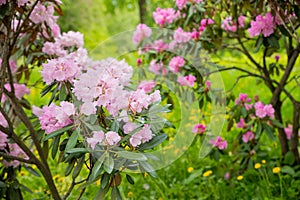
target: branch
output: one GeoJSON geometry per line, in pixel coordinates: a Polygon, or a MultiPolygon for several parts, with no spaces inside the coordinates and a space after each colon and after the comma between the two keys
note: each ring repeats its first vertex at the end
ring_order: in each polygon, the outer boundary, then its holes
{"type": "Polygon", "coordinates": [[[5,158],[13,160],[17,160],[23,163],[33,164],[37,164],[36,163],[34,160],[30,159],[26,159],[19,157],[14,156],[1,152],[0,151],[0,156],[4,157],[5,158]]]}

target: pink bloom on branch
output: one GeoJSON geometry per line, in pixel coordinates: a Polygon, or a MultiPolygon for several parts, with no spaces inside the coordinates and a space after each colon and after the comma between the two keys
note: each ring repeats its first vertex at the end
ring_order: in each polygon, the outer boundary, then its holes
{"type": "Polygon", "coordinates": [[[89,138],[87,138],[87,143],[90,144],[91,148],[94,149],[95,149],[96,144],[100,143],[104,140],[105,136],[103,131],[93,131],[93,137],[89,138]]]}
{"type": "Polygon", "coordinates": [[[162,52],[168,49],[168,44],[164,43],[165,42],[161,39],[159,40],[155,40],[153,44],[152,44],[150,48],[153,49],[158,52],[162,52]]]}
{"type": "Polygon", "coordinates": [[[175,29],[174,36],[174,41],[177,43],[185,43],[191,40],[192,36],[191,38],[191,33],[187,32],[185,32],[180,26],[176,31],[175,29]]]}
{"type": "Polygon", "coordinates": [[[271,104],[266,105],[262,104],[264,103],[259,102],[255,103],[254,108],[255,108],[255,112],[256,116],[260,118],[264,118],[264,117],[268,116],[272,118],[274,118],[274,113],[275,111],[271,104]]]}
{"type": "Polygon", "coordinates": [[[293,126],[290,124],[289,123],[288,127],[284,128],[285,133],[288,140],[290,140],[292,137],[292,130],[293,126]]]}
{"type": "Polygon", "coordinates": [[[243,142],[246,143],[249,141],[254,139],[254,133],[250,131],[247,131],[242,137],[243,142]]]}
{"type": "Polygon", "coordinates": [[[50,84],[55,81],[55,80],[60,82],[65,81],[72,81],[73,79],[77,74],[79,70],[77,65],[70,59],[61,58],[57,58],[57,59],[48,60],[48,63],[44,63],[43,65],[42,74],[43,79],[46,84],[50,84]]]}
{"type": "MultiPolygon", "coordinates": [[[[21,99],[22,99],[25,94],[29,94],[30,92],[30,90],[24,85],[26,84],[22,84],[14,83],[13,85],[15,93],[16,98],[21,99]]],[[[11,90],[11,85],[8,83],[4,85],[4,88],[8,91],[10,92],[11,90]]],[[[1,102],[3,102],[7,100],[7,98],[3,93],[2,97],[1,102]]]]}
{"type": "Polygon", "coordinates": [[[177,80],[178,83],[182,86],[186,86],[193,87],[196,79],[196,77],[192,75],[189,75],[185,76],[179,76],[177,80]]]}
{"type": "Polygon", "coordinates": [[[245,122],[244,118],[240,118],[240,120],[236,125],[237,128],[243,128],[247,127],[245,123],[245,122]]]}
{"type": "Polygon", "coordinates": [[[169,65],[170,72],[171,70],[173,73],[177,73],[179,72],[179,68],[183,67],[185,64],[185,63],[184,59],[180,56],[175,56],[177,57],[174,57],[170,60],[169,65]]]}
{"type": "Polygon", "coordinates": [[[215,140],[211,140],[208,142],[214,146],[212,147],[216,147],[220,150],[226,149],[227,147],[227,141],[223,139],[221,138],[223,137],[218,136],[215,140]]]}
{"type": "Polygon", "coordinates": [[[161,62],[157,63],[157,62],[156,60],[152,60],[150,63],[149,68],[149,70],[155,74],[159,74],[159,72],[162,68],[163,67],[163,63],[161,62]]]}
{"type": "Polygon", "coordinates": [[[235,105],[237,105],[241,103],[242,104],[246,103],[251,102],[251,98],[250,97],[249,99],[247,94],[244,94],[240,93],[239,96],[235,101],[235,105]]]}
{"type": "Polygon", "coordinates": [[[112,146],[112,145],[116,145],[121,139],[121,138],[118,134],[118,133],[111,131],[110,131],[106,133],[105,136],[107,143],[112,146]]]}
{"type": "Polygon", "coordinates": [[[195,134],[200,134],[200,135],[204,133],[206,129],[206,126],[202,124],[197,124],[193,127],[192,132],[195,134]]]}
{"type": "Polygon", "coordinates": [[[156,83],[152,80],[148,80],[150,81],[141,81],[139,85],[138,84],[138,89],[141,90],[143,90],[147,93],[151,92],[153,87],[157,86],[156,85],[156,83]]]}
{"type": "Polygon", "coordinates": [[[155,21],[155,23],[161,26],[164,26],[165,24],[169,24],[171,23],[180,16],[180,12],[178,10],[177,12],[172,8],[168,8],[162,9],[158,7],[154,13],[153,11],[153,17],[155,21]]]}
{"type": "Polygon", "coordinates": [[[135,147],[143,143],[147,142],[151,140],[153,136],[152,137],[152,133],[150,125],[146,124],[145,124],[141,131],[138,132],[132,135],[130,139],[130,144],[134,147],[135,147]]]}
{"type": "Polygon", "coordinates": [[[136,44],[138,44],[146,38],[150,37],[152,33],[152,31],[147,25],[143,24],[139,24],[136,29],[134,33],[133,34],[133,42],[136,44]]]}
{"type": "Polygon", "coordinates": [[[276,25],[274,21],[274,18],[270,12],[269,12],[264,16],[260,15],[256,16],[256,18],[254,22],[252,19],[251,23],[251,27],[248,30],[250,34],[251,37],[257,36],[261,34],[262,33],[264,37],[267,37],[271,35],[276,27],[276,25]]]}
{"type": "Polygon", "coordinates": [[[176,0],[176,6],[177,6],[179,10],[183,9],[183,8],[186,4],[187,0],[176,0]]]}

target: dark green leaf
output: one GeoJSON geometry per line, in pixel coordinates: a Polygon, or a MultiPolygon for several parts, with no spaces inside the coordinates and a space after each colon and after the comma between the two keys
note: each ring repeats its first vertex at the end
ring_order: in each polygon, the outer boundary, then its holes
{"type": "Polygon", "coordinates": [[[5,188],[6,186],[6,184],[4,182],[0,181],[0,188],[5,188]]]}
{"type": "Polygon", "coordinates": [[[67,90],[65,84],[62,84],[60,89],[59,96],[59,101],[64,101],[66,99],[67,95],[67,90]]]}
{"type": "Polygon", "coordinates": [[[268,42],[269,43],[271,47],[273,47],[277,49],[281,47],[280,46],[278,40],[274,34],[271,35],[267,38],[268,42]]]}
{"type": "Polygon", "coordinates": [[[42,97],[48,93],[53,87],[54,86],[58,83],[55,82],[51,83],[52,84],[46,86],[41,92],[41,97],[42,97]]]}
{"type": "Polygon", "coordinates": [[[272,124],[279,128],[285,128],[285,126],[276,120],[275,119],[271,119],[272,124]]]}
{"type": "Polygon", "coordinates": [[[257,126],[255,137],[255,139],[259,139],[262,132],[262,125],[260,121],[258,121],[257,126]]]}
{"type": "Polygon", "coordinates": [[[104,162],[104,168],[107,173],[111,174],[113,170],[114,165],[114,161],[112,157],[108,154],[106,154],[106,158],[104,162]]]}
{"type": "Polygon", "coordinates": [[[279,28],[282,34],[289,37],[290,35],[290,34],[287,30],[283,25],[278,25],[279,28]]]}
{"type": "Polygon", "coordinates": [[[29,166],[24,165],[24,166],[26,169],[28,171],[35,176],[40,177],[40,175],[36,170],[29,166]]]}
{"type": "Polygon", "coordinates": [[[141,161],[138,161],[139,165],[140,165],[140,169],[142,172],[146,172],[151,176],[155,178],[157,178],[157,175],[154,169],[149,163],[141,161]]]}
{"type": "Polygon", "coordinates": [[[111,175],[105,172],[102,176],[101,179],[100,183],[101,181],[101,188],[103,188],[103,189],[107,187],[110,180],[111,175]]]}
{"type": "Polygon", "coordinates": [[[115,119],[112,124],[110,130],[116,132],[120,131],[119,130],[119,122],[115,119]]]}
{"type": "Polygon", "coordinates": [[[144,150],[151,149],[157,146],[163,142],[168,138],[168,135],[163,133],[163,134],[158,135],[152,138],[149,142],[145,143],[144,142],[141,146],[140,144],[139,150],[144,150]]]}
{"type": "Polygon", "coordinates": [[[274,134],[274,133],[272,129],[268,124],[264,123],[263,124],[263,125],[265,132],[269,138],[273,141],[275,141],[276,140],[274,134]]]}
{"type": "Polygon", "coordinates": [[[134,180],[130,175],[126,174],[126,178],[129,183],[133,185],[134,185],[134,180]]]}
{"type": "Polygon", "coordinates": [[[85,156],[82,156],[78,161],[76,166],[75,166],[72,176],[73,180],[74,179],[78,176],[82,168],[85,161],[85,156]]]}
{"type": "Polygon", "coordinates": [[[143,154],[142,153],[138,153],[127,151],[120,151],[116,153],[118,154],[118,156],[122,157],[127,159],[134,160],[146,161],[147,159],[147,157],[143,154]]]}
{"type": "Polygon", "coordinates": [[[283,166],[280,170],[282,173],[286,173],[291,175],[291,176],[295,175],[295,171],[292,167],[285,165],[287,166],[283,166]]]}
{"type": "MultiPolygon", "coordinates": [[[[106,195],[108,192],[110,188],[111,187],[107,187],[103,188],[101,186],[97,193],[95,199],[96,200],[101,200],[105,199],[106,195]]],[[[102,184],[102,181],[101,182],[102,184]]]]}
{"type": "Polygon", "coordinates": [[[253,53],[257,53],[260,49],[260,48],[263,43],[263,37],[260,35],[258,39],[256,40],[255,49],[253,53]]]}
{"type": "Polygon", "coordinates": [[[98,176],[102,165],[106,157],[106,154],[102,154],[100,158],[97,160],[92,169],[91,176],[90,174],[89,182],[94,181],[97,176],[98,176]]]}
{"type": "Polygon", "coordinates": [[[71,135],[67,143],[66,148],[65,150],[68,151],[68,150],[74,148],[77,143],[77,142],[79,135],[79,131],[77,128],[71,135]]]}
{"type": "Polygon", "coordinates": [[[58,151],[60,139],[60,136],[58,136],[54,138],[52,142],[52,158],[54,159],[55,158],[58,151]]]}
{"type": "Polygon", "coordinates": [[[284,164],[293,165],[295,161],[295,157],[292,151],[290,151],[286,153],[284,159],[284,164]]]}
{"type": "Polygon", "coordinates": [[[84,148],[72,148],[74,149],[70,149],[66,152],[71,154],[76,153],[87,153],[90,151],[88,149],[84,148]]]}
{"type": "Polygon", "coordinates": [[[113,187],[111,193],[111,200],[122,200],[122,198],[119,190],[118,187],[113,187]]]}
{"type": "Polygon", "coordinates": [[[65,176],[68,176],[72,171],[74,167],[75,163],[75,159],[73,160],[71,160],[73,161],[69,163],[65,170],[65,176]]]}
{"type": "Polygon", "coordinates": [[[62,134],[67,131],[73,128],[73,127],[72,123],[71,125],[69,125],[61,129],[60,129],[48,134],[47,135],[43,140],[44,141],[49,140],[49,139],[57,136],[62,134]]]}

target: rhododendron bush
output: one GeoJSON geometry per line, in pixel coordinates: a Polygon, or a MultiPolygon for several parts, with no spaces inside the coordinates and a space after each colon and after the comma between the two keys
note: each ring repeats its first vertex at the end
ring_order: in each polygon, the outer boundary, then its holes
{"type": "Polygon", "coordinates": [[[17,175],[21,169],[26,169],[34,175],[42,175],[48,186],[53,199],[67,199],[75,188],[79,188],[78,200],[82,197],[88,186],[100,180],[97,198],[103,199],[110,190],[112,199],[118,199],[122,197],[119,187],[126,178],[131,185],[135,182],[129,172],[148,174],[156,178],[155,170],[176,159],[192,144],[193,138],[197,137],[201,146],[200,158],[208,155],[217,161],[228,154],[233,154],[242,171],[253,167],[254,163],[266,159],[272,159],[283,165],[295,166],[300,164],[299,151],[299,126],[300,114],[299,83],[295,68],[300,51],[299,27],[300,9],[299,3],[292,1],[226,1],[180,0],[174,1],[174,8],[156,8],[153,12],[153,20],[158,28],[151,28],[145,24],[139,24],[132,34],[130,42],[138,53],[136,59],[136,67],[131,65],[124,59],[118,59],[111,57],[100,60],[93,59],[84,47],[84,36],[78,32],[70,31],[62,33],[57,22],[58,16],[62,14],[60,0],[20,0],[16,1],[0,0],[1,83],[0,88],[0,154],[1,158],[0,189],[0,198],[13,199],[22,199],[22,189],[28,191],[27,185],[18,181],[17,175]],[[235,97],[234,89],[241,79],[251,78],[255,78],[269,90],[270,100],[262,100],[261,96],[250,96],[244,92],[235,97]],[[55,161],[57,165],[66,164],[64,174],[72,180],[65,194],[61,194],[53,179],[49,164],[50,159],[55,161]],[[210,55],[228,51],[245,55],[248,66],[221,66],[210,55]],[[182,108],[182,117],[181,122],[189,125],[190,129],[181,130],[174,138],[182,142],[165,146],[167,141],[171,142],[172,130],[180,125],[174,126],[163,113],[168,113],[177,109],[178,103],[182,108]],[[219,72],[234,70],[240,73],[230,91],[225,91],[219,72]],[[265,138],[281,144],[281,158],[269,158],[263,142],[265,138]],[[31,94],[36,92],[39,87],[43,88],[40,93],[41,97],[48,97],[45,105],[36,105],[28,100],[31,94]],[[236,139],[232,144],[221,132],[234,132],[236,139]],[[287,116],[283,115],[283,107],[286,104],[293,108],[287,116]],[[175,144],[177,148],[171,155],[166,150],[175,144]],[[285,60],[275,53],[279,52],[282,56],[283,49],[286,54],[285,60]],[[194,112],[198,115],[196,121],[192,121],[194,112]],[[162,148],[161,155],[153,151],[162,148]],[[86,177],[82,178],[82,171],[87,172],[86,177]],[[134,74],[136,69],[139,73],[137,79],[134,74]],[[194,108],[196,101],[196,112],[188,109],[194,108]],[[222,128],[225,120],[227,129],[222,128]],[[36,81],[37,70],[40,78],[36,81]]]}

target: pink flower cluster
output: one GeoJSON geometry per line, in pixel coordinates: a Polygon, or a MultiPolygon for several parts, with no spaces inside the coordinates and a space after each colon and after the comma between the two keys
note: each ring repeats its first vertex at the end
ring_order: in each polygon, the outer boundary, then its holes
{"type": "Polygon", "coordinates": [[[242,28],[245,26],[245,22],[244,24],[246,17],[244,16],[240,16],[238,19],[238,27],[237,24],[235,21],[233,21],[231,16],[230,16],[226,18],[225,18],[222,23],[221,28],[225,30],[226,31],[236,32],[237,31],[237,27],[242,28]]]}
{"type": "Polygon", "coordinates": [[[79,70],[77,65],[70,59],[67,59],[63,57],[58,57],[60,58],[48,60],[48,63],[46,63],[42,64],[43,68],[41,74],[42,72],[43,81],[47,83],[45,84],[50,84],[55,81],[63,82],[64,81],[70,81],[70,82],[74,79],[77,74],[79,70]]]}
{"type": "Polygon", "coordinates": [[[244,118],[240,118],[240,120],[236,125],[237,128],[243,128],[241,129],[247,128],[247,126],[245,122],[244,118]]]}
{"type": "Polygon", "coordinates": [[[235,105],[248,103],[252,101],[250,97],[249,99],[247,94],[240,93],[239,96],[235,101],[235,105]]]}
{"type": "Polygon", "coordinates": [[[223,150],[227,148],[227,141],[222,138],[223,137],[218,136],[215,140],[211,140],[208,142],[214,146],[212,147],[216,147],[220,150],[223,150]]]}
{"type": "Polygon", "coordinates": [[[165,26],[163,25],[173,23],[173,21],[177,19],[180,15],[180,13],[178,10],[177,12],[172,8],[168,8],[162,9],[158,7],[154,13],[153,11],[153,17],[155,21],[155,23],[161,26],[165,26]]]}
{"type": "Polygon", "coordinates": [[[214,20],[210,18],[206,18],[201,20],[200,27],[198,28],[199,32],[203,32],[206,28],[208,24],[209,25],[214,24],[214,20]]]}
{"type": "MultiPolygon", "coordinates": [[[[54,37],[57,37],[60,33],[60,29],[56,22],[58,18],[57,16],[54,16],[54,8],[53,4],[49,4],[46,6],[39,2],[34,8],[30,16],[30,20],[35,24],[46,23],[50,28],[54,37]]],[[[46,36],[48,35],[47,30],[46,32],[47,27],[43,24],[42,26],[43,30],[43,34],[46,36]]]]}
{"type": "Polygon", "coordinates": [[[174,36],[174,41],[177,43],[185,43],[191,40],[192,38],[192,34],[189,32],[185,32],[180,26],[176,31],[175,29],[174,36]]]}
{"type": "Polygon", "coordinates": [[[55,42],[46,42],[42,50],[45,53],[49,55],[64,56],[65,56],[69,53],[67,50],[68,47],[72,47],[81,48],[83,47],[84,43],[83,35],[80,33],[78,32],[70,31],[66,33],[64,33],[55,38],[55,42]]]}
{"type": "Polygon", "coordinates": [[[156,84],[153,80],[148,80],[150,81],[141,81],[137,88],[139,90],[144,90],[146,94],[147,93],[150,93],[152,90],[154,86],[155,88],[156,84]]]}
{"type": "Polygon", "coordinates": [[[34,106],[33,109],[33,114],[35,114],[38,118],[40,122],[42,130],[45,130],[46,134],[48,134],[52,132],[60,129],[74,122],[72,121],[71,117],[75,115],[75,108],[73,104],[68,102],[62,101],[61,103],[60,101],[60,106],[57,106],[53,103],[48,106],[44,106],[42,109],[34,106]]]}
{"type": "Polygon", "coordinates": [[[152,94],[148,95],[146,93],[144,90],[136,90],[138,91],[133,91],[129,96],[129,108],[134,114],[142,112],[143,109],[148,109],[148,106],[152,103],[156,102],[161,101],[160,91],[159,90],[155,90],[152,94]]]}
{"type": "Polygon", "coordinates": [[[206,130],[206,126],[202,124],[197,124],[193,127],[192,131],[194,134],[198,134],[202,135],[206,130]]]}
{"type": "Polygon", "coordinates": [[[277,21],[277,23],[274,18],[270,12],[267,12],[265,16],[261,15],[256,16],[255,20],[252,20],[251,22],[251,26],[248,30],[248,33],[249,31],[251,37],[257,36],[261,34],[262,33],[264,37],[267,37],[271,35],[274,31],[276,27],[276,24],[281,24],[281,21],[277,21]]]}
{"type": "Polygon", "coordinates": [[[121,139],[121,138],[118,133],[117,133],[113,131],[109,131],[106,133],[105,133],[102,131],[94,131],[93,133],[93,137],[89,138],[86,140],[89,145],[90,143],[91,148],[94,149],[97,144],[108,145],[112,146],[117,144],[121,139]]]}
{"type": "Polygon", "coordinates": [[[169,64],[169,68],[171,72],[175,73],[175,74],[179,72],[179,68],[183,67],[185,64],[185,63],[184,59],[180,56],[175,56],[177,57],[173,57],[170,61],[169,64]]]}
{"type": "Polygon", "coordinates": [[[255,103],[254,107],[255,109],[255,113],[257,117],[261,118],[268,117],[266,116],[273,118],[274,118],[274,113],[275,111],[271,104],[264,105],[262,102],[258,102],[256,103],[255,103]]]}
{"type": "MultiPolygon", "coordinates": [[[[13,85],[15,93],[16,98],[21,99],[22,99],[25,94],[29,94],[30,92],[30,90],[23,84],[14,83],[13,85]]],[[[11,85],[8,83],[7,82],[4,86],[5,89],[10,92],[11,90],[11,85]]],[[[3,93],[1,100],[1,102],[3,102],[7,100],[7,98],[3,93]]]]}
{"type": "Polygon", "coordinates": [[[133,42],[136,44],[138,44],[146,38],[150,37],[152,33],[151,27],[150,29],[147,25],[143,24],[139,24],[136,29],[134,33],[133,34],[133,42]]]}
{"type": "MultiPolygon", "coordinates": [[[[23,158],[28,159],[28,157],[17,144],[11,143],[10,144],[6,134],[0,131],[0,150],[4,151],[9,155],[23,158]]],[[[16,160],[10,161],[8,161],[4,159],[2,162],[5,167],[10,167],[8,166],[16,167],[20,165],[20,162],[16,160]]],[[[2,113],[0,113],[0,125],[7,128],[8,124],[2,113]]]]}
{"type": "MultiPolygon", "coordinates": [[[[151,140],[153,136],[152,135],[151,126],[148,124],[144,124],[143,128],[139,131],[133,134],[130,139],[130,144],[134,147],[135,147],[143,143],[147,142],[151,140]]],[[[124,133],[127,134],[131,133],[133,131],[138,128],[138,125],[134,123],[130,122],[127,122],[124,126],[124,133]]]]}
{"type": "MultiPolygon", "coordinates": [[[[290,123],[286,128],[284,128],[285,133],[288,140],[290,140],[292,137],[293,131],[293,127],[290,123]]],[[[299,129],[298,135],[300,138],[300,131],[299,129]]]]}
{"type": "Polygon", "coordinates": [[[253,140],[255,136],[253,132],[249,131],[247,131],[242,137],[242,139],[244,143],[249,143],[247,142],[253,140]]]}
{"type": "Polygon", "coordinates": [[[162,62],[157,62],[157,60],[153,60],[150,62],[149,69],[149,70],[155,74],[157,74],[157,76],[160,72],[160,70],[164,69],[163,66],[164,66],[162,62]]]}
{"type": "Polygon", "coordinates": [[[182,86],[186,86],[193,87],[196,79],[196,77],[192,75],[189,75],[185,76],[179,76],[177,80],[178,83],[182,86]]]}

